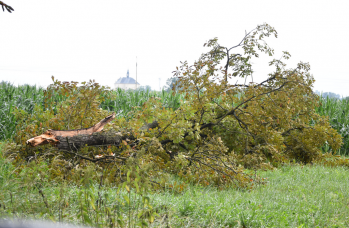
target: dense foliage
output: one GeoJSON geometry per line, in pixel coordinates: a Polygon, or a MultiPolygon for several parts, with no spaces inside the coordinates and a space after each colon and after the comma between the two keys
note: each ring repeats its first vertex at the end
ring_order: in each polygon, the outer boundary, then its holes
{"type": "MultiPolygon", "coordinates": [[[[18,164],[18,172],[31,160],[47,162],[51,177],[78,181],[90,170],[95,170],[95,178],[101,178],[107,184],[125,182],[127,170],[138,166],[142,182],[151,181],[154,187],[165,187],[169,175],[176,175],[187,181],[204,185],[229,186],[233,184],[238,187],[251,188],[258,179],[244,169],[270,169],[281,164],[293,161],[303,163],[324,161],[321,149],[326,144],[330,152],[335,152],[342,146],[342,139],[336,130],[331,127],[328,118],[317,114],[314,110],[321,100],[312,91],[314,80],[309,72],[310,68],[307,63],[299,63],[295,69],[285,69],[286,63],[275,59],[269,63],[275,66],[275,70],[262,83],[234,84],[230,83],[234,77],[246,78],[252,75],[253,69],[250,62],[253,57],[258,57],[258,50],[273,56],[273,50],[265,43],[264,38],[278,33],[271,26],[264,24],[249,32],[238,45],[228,48],[220,46],[217,38],[210,40],[205,44],[209,49],[192,66],[185,62],[174,72],[177,84],[175,88],[185,95],[185,99],[178,104],[179,97],[162,103],[161,98],[151,97],[144,102],[135,97],[136,103],[128,113],[118,112],[119,117],[105,127],[105,131],[114,131],[129,138],[120,145],[103,145],[96,147],[87,147],[77,152],[58,151],[56,147],[46,146],[31,149],[24,144],[26,140],[42,133],[48,129],[66,130],[90,127],[114,111],[124,100],[118,100],[119,94],[112,93],[94,81],[84,82],[79,87],[77,82],[61,82],[56,80],[45,90],[42,104],[35,105],[31,113],[18,108],[14,112],[17,123],[13,142],[6,143],[5,154],[18,164]],[[142,125],[156,121],[159,125],[154,129],[143,130],[142,125]],[[231,53],[238,47],[242,47],[243,53],[231,53]]],[[[291,54],[284,52],[283,58],[288,59],[291,54]]],[[[173,187],[179,190],[183,189],[183,185],[173,187]]],[[[327,155],[326,159],[332,160],[332,155],[327,155]]],[[[125,104],[126,108],[130,108],[131,104],[125,104]]],[[[131,178],[136,177],[132,171],[131,178]]]]}
{"type": "MultiPolygon", "coordinates": [[[[44,89],[40,87],[27,85],[15,86],[10,83],[2,81],[0,85],[0,140],[4,140],[12,138],[15,133],[16,124],[17,124],[12,111],[16,107],[30,113],[33,111],[35,104],[42,105],[44,97],[44,89]]],[[[109,96],[106,96],[104,101],[101,103],[100,108],[117,113],[119,117],[127,117],[127,113],[131,111],[133,106],[140,106],[151,97],[159,97],[165,106],[177,109],[180,105],[180,100],[184,100],[184,97],[180,94],[172,95],[172,92],[160,91],[162,92],[150,91],[138,91],[117,89],[109,91],[115,95],[113,99],[109,96]]],[[[349,138],[348,127],[349,105],[347,99],[338,100],[327,97],[322,97],[320,94],[320,103],[316,108],[316,112],[322,116],[328,116],[331,126],[335,129],[342,135],[344,143],[340,149],[339,153],[345,155],[349,154],[349,138]]],[[[328,152],[328,147],[324,144],[324,152],[328,152]]]]}
{"type": "MultiPolygon", "coordinates": [[[[30,114],[32,113],[36,104],[44,110],[45,109],[44,100],[44,88],[30,85],[21,85],[17,87],[8,82],[2,81],[0,84],[0,140],[10,139],[14,136],[17,123],[13,111],[16,108],[30,114]]],[[[117,113],[117,117],[128,117],[128,113],[133,109],[131,107],[140,106],[150,98],[153,97],[159,97],[164,106],[165,107],[177,109],[180,104],[180,100],[183,100],[183,96],[179,94],[172,95],[172,94],[165,91],[157,92],[158,91],[140,90],[128,90],[116,89],[114,90],[106,90],[102,95],[104,99],[101,103],[99,107],[103,109],[117,113]]],[[[53,94],[51,98],[51,106],[55,113],[57,112],[56,107],[59,104],[66,98],[58,94],[53,94]]]]}

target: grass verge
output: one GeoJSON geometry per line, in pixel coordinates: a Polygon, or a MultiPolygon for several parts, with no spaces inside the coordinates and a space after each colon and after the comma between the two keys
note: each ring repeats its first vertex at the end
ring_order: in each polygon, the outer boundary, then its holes
{"type": "Polygon", "coordinates": [[[232,190],[218,191],[213,188],[200,189],[196,187],[192,187],[186,191],[183,195],[174,195],[169,192],[164,192],[155,196],[154,197],[153,205],[165,205],[173,209],[173,213],[171,217],[171,223],[173,227],[293,227],[349,227],[349,170],[341,167],[333,168],[318,166],[311,166],[289,165],[274,171],[264,172],[260,175],[268,179],[268,185],[262,186],[252,191],[242,191],[232,190]]]}
{"type": "Polygon", "coordinates": [[[259,187],[251,191],[245,191],[233,189],[219,191],[215,188],[202,188],[195,186],[190,186],[181,194],[175,193],[169,190],[148,194],[138,194],[133,191],[128,192],[122,189],[103,187],[97,183],[85,182],[79,187],[66,183],[45,181],[45,178],[37,178],[41,167],[34,166],[24,174],[15,176],[16,168],[6,161],[0,152],[0,217],[5,217],[42,219],[88,225],[96,227],[128,227],[132,226],[169,227],[349,227],[349,170],[341,167],[332,168],[314,165],[315,166],[288,165],[273,171],[261,172],[260,175],[268,180],[267,185],[259,187]],[[150,198],[150,204],[144,204],[146,196],[150,198]],[[152,218],[147,215],[154,214],[152,218]]]}

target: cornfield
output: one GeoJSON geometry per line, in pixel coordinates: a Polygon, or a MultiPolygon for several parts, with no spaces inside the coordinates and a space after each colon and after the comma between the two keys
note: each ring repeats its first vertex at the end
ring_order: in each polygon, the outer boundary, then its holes
{"type": "MultiPolygon", "coordinates": [[[[316,108],[316,112],[321,115],[324,116],[328,116],[330,121],[331,126],[335,129],[342,135],[343,139],[343,143],[344,143],[339,153],[343,155],[349,155],[349,100],[347,99],[341,99],[329,98],[330,97],[323,98],[321,95],[321,105],[316,108]]],[[[322,149],[327,150],[328,149],[326,145],[322,149]]]]}
{"type": "Polygon", "coordinates": [[[20,86],[16,87],[8,83],[4,82],[0,82],[0,140],[8,139],[12,137],[15,131],[16,125],[16,121],[12,112],[15,107],[23,110],[29,113],[32,113],[34,108],[35,104],[42,104],[44,96],[43,95],[43,88],[39,88],[35,86],[25,85],[20,86]]]}
{"type": "Polygon", "coordinates": [[[167,92],[163,89],[161,92],[145,90],[135,90],[137,91],[129,90],[125,91],[125,90],[119,88],[115,90],[111,90],[111,93],[115,93],[113,94],[116,95],[116,99],[110,99],[109,96],[105,97],[105,101],[101,104],[101,108],[107,110],[116,112],[117,116],[122,116],[126,117],[127,113],[131,111],[132,107],[139,106],[145,103],[148,99],[152,97],[156,97],[161,98],[164,108],[172,108],[177,109],[180,105],[180,101],[185,96],[178,94],[172,96],[172,92],[167,92]]]}

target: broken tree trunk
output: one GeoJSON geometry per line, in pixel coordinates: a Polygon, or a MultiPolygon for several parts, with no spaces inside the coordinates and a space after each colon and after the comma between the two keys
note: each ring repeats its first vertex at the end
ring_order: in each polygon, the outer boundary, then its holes
{"type": "MultiPolygon", "coordinates": [[[[106,124],[115,118],[115,113],[111,114],[93,126],[89,128],[84,129],[68,130],[52,130],[50,129],[43,134],[30,139],[26,141],[26,144],[35,147],[35,146],[44,145],[49,143],[55,146],[60,150],[65,150],[70,151],[72,150],[76,151],[84,146],[111,145],[119,146],[124,139],[124,144],[127,144],[126,140],[127,141],[135,139],[134,136],[128,133],[124,133],[112,131],[108,132],[101,132],[106,124]]],[[[154,122],[147,124],[140,128],[141,131],[150,129],[158,127],[158,122],[154,120],[154,122]]]]}
{"type": "Polygon", "coordinates": [[[102,131],[105,125],[115,118],[115,113],[113,113],[113,114],[106,117],[98,123],[93,126],[89,128],[72,130],[54,130],[50,129],[48,130],[43,134],[30,139],[26,141],[26,144],[34,147],[40,145],[48,144],[49,143],[53,145],[57,145],[61,141],[56,137],[73,137],[79,135],[90,135],[96,132],[98,132],[102,131]]]}
{"type": "Polygon", "coordinates": [[[55,146],[60,150],[76,151],[85,146],[96,146],[100,145],[102,146],[109,145],[113,145],[117,146],[121,145],[122,141],[124,141],[124,146],[126,143],[126,141],[132,140],[136,139],[131,135],[126,133],[122,134],[121,132],[110,131],[108,132],[102,132],[94,133],[91,135],[82,134],[71,137],[57,136],[56,139],[60,142],[55,146]]]}
{"type": "MultiPolygon", "coordinates": [[[[91,135],[83,134],[79,134],[72,137],[62,136],[56,136],[56,139],[60,142],[56,144],[56,145],[59,150],[72,150],[76,151],[86,145],[91,146],[113,145],[117,146],[121,145],[123,140],[125,146],[129,140],[133,140],[136,138],[132,134],[128,133],[124,133],[112,131],[109,132],[96,132],[91,135]]],[[[144,125],[139,129],[142,131],[152,129],[158,127],[159,125],[157,121],[144,125]]]]}

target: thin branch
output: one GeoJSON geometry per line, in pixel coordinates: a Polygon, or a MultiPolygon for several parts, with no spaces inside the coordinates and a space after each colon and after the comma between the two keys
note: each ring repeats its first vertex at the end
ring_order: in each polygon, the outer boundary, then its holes
{"type": "Polygon", "coordinates": [[[105,156],[101,158],[95,159],[90,158],[71,151],[65,150],[60,150],[60,151],[74,155],[81,158],[95,163],[95,162],[102,161],[108,159],[113,159],[115,158],[123,160],[127,160],[127,158],[123,157],[115,156],[117,155],[113,156],[105,156]]]}
{"type": "Polygon", "coordinates": [[[5,11],[5,8],[9,13],[13,13],[11,12],[14,11],[14,9],[10,6],[6,4],[1,1],[0,2],[1,7],[2,5],[2,10],[5,11]]]}

